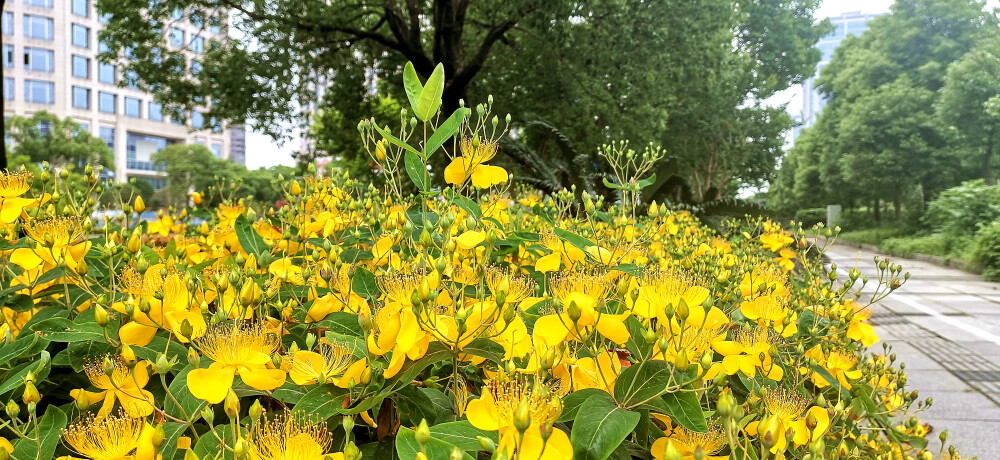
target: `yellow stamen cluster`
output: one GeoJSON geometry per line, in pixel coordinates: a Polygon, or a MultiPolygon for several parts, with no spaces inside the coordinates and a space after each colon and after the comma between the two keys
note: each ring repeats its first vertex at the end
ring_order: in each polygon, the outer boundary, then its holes
{"type": "Polygon", "coordinates": [[[557,250],[561,249],[563,244],[562,240],[555,235],[552,231],[548,230],[544,230],[539,233],[539,240],[543,246],[551,250],[557,250]]]}
{"type": "Polygon", "coordinates": [[[776,340],[774,332],[768,328],[757,326],[744,326],[733,331],[733,339],[742,346],[747,354],[755,355],[768,352],[771,346],[776,340]]]}
{"type": "Polygon", "coordinates": [[[262,460],[303,460],[319,458],[331,447],[333,440],[325,422],[316,422],[307,416],[286,411],[283,415],[279,415],[272,420],[266,421],[256,424],[249,437],[250,451],[250,458],[262,460]]]}
{"type": "Polygon", "coordinates": [[[505,292],[505,303],[517,303],[533,295],[535,290],[536,284],[532,279],[522,276],[512,274],[508,268],[490,267],[486,273],[486,283],[490,290],[495,296],[500,292],[505,292]]]}
{"type": "Polygon", "coordinates": [[[19,196],[26,192],[30,189],[33,176],[30,172],[22,170],[20,171],[0,171],[0,198],[7,198],[19,196]]]}
{"type": "Polygon", "coordinates": [[[578,271],[576,272],[564,272],[553,275],[549,281],[549,287],[553,297],[561,303],[566,304],[569,295],[575,292],[583,293],[597,300],[604,300],[610,293],[612,286],[602,272],[588,272],[578,271]]]}
{"type": "Polygon", "coordinates": [[[554,422],[562,412],[563,407],[561,399],[557,393],[544,385],[538,384],[532,385],[522,378],[508,378],[502,374],[497,377],[487,381],[483,391],[491,397],[495,404],[501,424],[513,424],[514,414],[524,401],[530,411],[530,419],[532,423],[544,424],[554,422]]]}
{"type": "Polygon", "coordinates": [[[65,246],[78,242],[84,235],[84,231],[81,219],[77,217],[56,217],[43,220],[37,220],[25,228],[26,231],[30,237],[47,247],[60,246],[65,246]]]}
{"type": "Polygon", "coordinates": [[[406,305],[411,303],[410,299],[414,290],[418,287],[423,277],[423,274],[413,273],[395,273],[381,276],[376,279],[378,286],[385,296],[387,303],[396,303],[406,305]]]}
{"type": "Polygon", "coordinates": [[[101,359],[89,360],[84,366],[84,370],[88,378],[95,387],[102,389],[110,389],[122,386],[132,380],[132,375],[128,367],[120,355],[108,355],[101,359]],[[105,370],[105,366],[110,366],[112,370],[110,377],[105,370]]]}
{"type": "Polygon", "coordinates": [[[316,347],[315,352],[321,356],[323,361],[323,369],[315,369],[311,363],[301,360],[297,360],[293,355],[285,356],[285,362],[290,372],[296,372],[306,374],[310,374],[320,371],[326,378],[338,377],[344,373],[354,361],[354,357],[351,350],[339,344],[321,343],[316,347]]]}
{"type": "Polygon", "coordinates": [[[702,284],[700,280],[688,273],[675,269],[668,269],[664,270],[657,270],[644,273],[640,280],[640,285],[649,290],[651,296],[663,299],[667,299],[674,298],[682,294],[688,289],[702,284]]]}
{"type": "Polygon", "coordinates": [[[268,332],[266,326],[260,323],[234,323],[216,326],[207,331],[196,343],[204,354],[214,361],[226,364],[240,364],[250,361],[251,355],[256,352],[263,353],[269,356],[273,354],[280,344],[278,336],[268,332]]]}
{"type": "Polygon", "coordinates": [[[801,396],[794,390],[782,387],[772,389],[768,389],[763,396],[764,403],[768,411],[779,418],[789,420],[799,417],[809,404],[809,400],[801,396]]]}
{"type": "Polygon", "coordinates": [[[87,458],[104,459],[112,459],[127,458],[137,445],[145,422],[142,418],[133,418],[120,414],[99,419],[89,416],[70,425],[63,431],[63,438],[74,451],[87,458]]]}
{"type": "Polygon", "coordinates": [[[496,154],[498,148],[498,144],[495,140],[485,139],[463,138],[460,142],[460,146],[463,156],[469,159],[474,164],[484,163],[492,159],[496,154]]]}
{"type": "Polygon", "coordinates": [[[707,432],[703,433],[694,432],[682,426],[677,426],[674,431],[671,437],[679,442],[686,444],[693,451],[699,447],[703,448],[707,455],[711,455],[719,451],[727,445],[726,435],[720,424],[716,421],[709,421],[707,432]]]}

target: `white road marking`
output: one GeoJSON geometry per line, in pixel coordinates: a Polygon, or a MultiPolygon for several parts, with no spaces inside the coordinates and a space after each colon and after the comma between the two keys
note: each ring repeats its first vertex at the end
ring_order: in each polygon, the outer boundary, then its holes
{"type": "MultiPolygon", "coordinates": [[[[907,294],[898,292],[891,293],[889,298],[893,299],[912,307],[944,323],[958,328],[981,339],[1000,345],[1000,336],[991,333],[974,326],[970,325],[955,318],[944,315],[937,311],[911,298],[907,294]]],[[[848,277],[849,272],[839,265],[837,271],[843,276],[848,277]]]]}

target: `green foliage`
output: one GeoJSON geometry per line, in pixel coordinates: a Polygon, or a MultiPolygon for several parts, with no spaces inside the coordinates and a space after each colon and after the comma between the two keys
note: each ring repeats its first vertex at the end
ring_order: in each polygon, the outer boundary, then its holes
{"type": "MultiPolygon", "coordinates": [[[[773,204],[785,210],[839,203],[850,209],[862,205],[877,209],[882,201],[892,202],[900,220],[914,221],[901,215],[905,196],[918,186],[929,196],[979,174],[980,165],[968,166],[970,147],[962,143],[959,133],[943,129],[941,116],[953,106],[969,103],[971,112],[980,113],[990,92],[976,88],[989,86],[989,68],[972,70],[992,58],[985,37],[996,34],[998,19],[986,10],[982,1],[956,3],[946,0],[897,0],[890,13],[872,20],[865,34],[845,39],[821,74],[818,87],[828,101],[814,126],[804,130],[783,162],[781,171],[771,190],[773,204]],[[970,94],[958,86],[975,81],[970,94]]],[[[966,130],[985,135],[983,124],[974,123],[966,130]]],[[[958,112],[947,114],[967,121],[975,117],[958,112]]],[[[869,219],[880,221],[882,213],[874,212],[869,219]]],[[[953,118],[945,126],[958,122],[953,118]]]]}
{"type": "Polygon", "coordinates": [[[896,228],[873,228],[869,229],[843,232],[839,234],[838,239],[855,243],[866,244],[879,245],[884,241],[901,235],[901,231],[896,228]]]}
{"type": "Polygon", "coordinates": [[[205,204],[216,204],[227,198],[252,200],[266,207],[274,206],[275,202],[284,198],[284,194],[275,184],[279,175],[294,176],[294,168],[283,166],[276,166],[268,169],[248,170],[243,166],[224,159],[216,158],[206,146],[195,144],[174,144],[155,154],[153,160],[163,165],[168,178],[166,187],[157,192],[154,204],[160,206],[183,206],[188,202],[188,193],[195,191],[204,193],[205,204]]]}
{"type": "Polygon", "coordinates": [[[993,280],[1000,280],[1000,221],[995,221],[981,228],[975,240],[973,252],[973,260],[983,266],[983,275],[986,279],[993,280]]]}
{"type": "Polygon", "coordinates": [[[924,220],[935,231],[954,236],[972,236],[976,234],[981,226],[986,225],[1000,218],[1000,186],[994,185],[987,185],[981,180],[974,180],[944,191],[934,200],[929,203],[924,220]]]}
{"type": "MultiPolygon", "coordinates": [[[[203,109],[202,100],[212,99],[207,118],[242,123],[280,138],[283,126],[298,120],[300,101],[310,102],[312,82],[329,89],[313,132],[317,149],[299,160],[306,164],[317,156],[333,156],[334,167],[345,168],[362,181],[371,177],[373,169],[352,136],[359,115],[392,118],[397,115],[368,92],[377,85],[378,94],[407,94],[409,99],[420,99],[416,85],[401,83],[406,61],[412,61],[409,83],[430,78],[440,62],[444,77],[432,82],[446,116],[460,106],[459,100],[485,100],[488,93],[505,95],[496,112],[526,114],[560,128],[577,152],[591,152],[612,139],[630,139],[638,145],[659,144],[674,158],[656,173],[659,181],[644,197],[666,196],[676,189],[675,175],[685,179],[699,202],[733,196],[741,184],[759,185],[772,179],[785,132],[792,122],[782,107],[766,107],[757,103],[811,75],[820,56],[815,43],[830,27],[812,24],[818,0],[770,0],[754,2],[665,0],[653,2],[593,2],[517,0],[501,2],[386,2],[367,0],[346,4],[317,0],[240,1],[229,6],[231,28],[225,41],[213,43],[201,58],[203,69],[198,79],[191,79],[184,65],[184,52],[168,46],[161,30],[175,9],[214,11],[218,5],[212,0],[173,0],[169,2],[99,0],[98,10],[111,16],[101,38],[110,46],[104,57],[114,60],[127,49],[135,58],[121,63],[125,71],[134,71],[140,87],[152,90],[167,109],[203,109]]],[[[538,164],[516,154],[497,160],[510,168],[515,179],[537,177],[538,164]]],[[[551,150],[551,162],[589,173],[606,173],[577,165],[575,153],[551,150]]],[[[573,174],[558,178],[560,186],[579,184],[573,174]]],[[[424,109],[407,111],[422,118],[424,109]]],[[[445,155],[432,161],[436,169],[445,155]]]]}
{"type": "Polygon", "coordinates": [[[827,214],[827,208],[804,208],[795,212],[794,219],[805,227],[810,227],[818,223],[826,222],[827,214]]]}
{"type": "MultiPolygon", "coordinates": [[[[108,169],[114,170],[113,154],[102,140],[93,137],[70,118],[61,119],[57,116],[41,110],[30,117],[14,116],[4,121],[4,134],[10,137],[14,145],[11,152],[13,157],[23,156],[33,163],[39,163],[46,161],[58,168],[66,166],[81,166],[86,164],[101,165],[108,169]]],[[[10,161],[12,167],[17,165],[18,161],[10,161]]]]}

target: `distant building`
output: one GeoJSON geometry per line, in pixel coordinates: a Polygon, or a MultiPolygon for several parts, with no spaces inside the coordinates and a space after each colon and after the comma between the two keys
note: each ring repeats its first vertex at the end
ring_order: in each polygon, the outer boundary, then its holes
{"type": "Polygon", "coordinates": [[[817,46],[821,53],[821,59],[817,66],[816,74],[805,81],[802,85],[802,110],[798,117],[801,122],[801,126],[793,129],[792,138],[794,142],[802,128],[813,126],[826,101],[816,89],[815,82],[821,71],[830,61],[835,50],[844,38],[850,35],[861,35],[867,28],[867,22],[881,14],[865,14],[858,12],[850,12],[828,19],[835,28],[833,32],[818,41],[817,46]]]}
{"type": "Polygon", "coordinates": [[[230,160],[234,163],[246,166],[246,133],[243,126],[234,126],[229,129],[230,135],[230,160]]]}
{"type": "MultiPolygon", "coordinates": [[[[114,154],[115,178],[120,181],[136,178],[148,180],[156,190],[165,185],[165,174],[150,156],[173,143],[195,143],[207,146],[217,158],[238,158],[243,164],[245,156],[245,142],[231,128],[206,117],[203,111],[195,110],[183,117],[166,111],[151,94],[138,90],[116,64],[98,62],[97,54],[105,49],[98,39],[98,32],[106,21],[96,13],[93,0],[12,0],[4,3],[2,15],[4,116],[30,116],[44,110],[63,118],[70,117],[93,135],[105,141],[114,154]]],[[[194,76],[201,68],[200,58],[214,41],[224,39],[227,34],[225,16],[214,10],[201,12],[177,10],[165,33],[170,46],[182,50],[188,58],[187,69],[194,76]]]]}

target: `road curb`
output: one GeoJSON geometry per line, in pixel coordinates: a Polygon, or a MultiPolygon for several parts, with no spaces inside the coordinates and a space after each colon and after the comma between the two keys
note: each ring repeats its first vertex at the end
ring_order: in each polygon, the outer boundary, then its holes
{"type": "Polygon", "coordinates": [[[837,245],[850,247],[872,252],[876,252],[902,258],[926,262],[945,267],[957,269],[976,274],[982,274],[982,267],[976,264],[969,263],[958,259],[949,259],[938,256],[917,253],[911,254],[907,254],[896,251],[889,251],[872,244],[863,243],[859,243],[837,239],[833,243],[837,245]]]}

